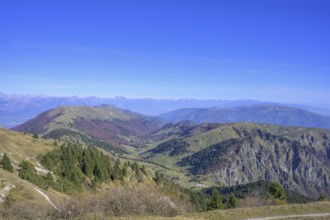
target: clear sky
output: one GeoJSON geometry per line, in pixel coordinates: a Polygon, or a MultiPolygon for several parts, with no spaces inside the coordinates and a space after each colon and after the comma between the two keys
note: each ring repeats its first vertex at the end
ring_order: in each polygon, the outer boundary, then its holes
{"type": "Polygon", "coordinates": [[[251,99],[330,106],[330,0],[152,0],[80,1],[68,0],[1,0],[0,8],[0,92],[29,94],[94,96],[111,97],[117,96],[163,98],[236,99],[251,99]]]}

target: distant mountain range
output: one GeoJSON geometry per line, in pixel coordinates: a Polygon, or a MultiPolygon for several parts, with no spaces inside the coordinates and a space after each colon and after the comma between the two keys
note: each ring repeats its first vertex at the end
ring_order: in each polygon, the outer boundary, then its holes
{"type": "MultiPolygon", "coordinates": [[[[96,106],[104,104],[114,106],[147,115],[157,115],[183,108],[210,108],[215,107],[222,108],[243,107],[264,104],[274,104],[279,105],[279,104],[268,102],[262,102],[254,100],[228,100],[212,99],[208,100],[188,99],[180,99],[176,100],[168,99],[152,99],[148,98],[138,99],[130,99],[123,97],[108,98],[90,97],[82,98],[84,97],[61,97],[41,96],[19,95],[11,95],[0,93],[0,125],[9,128],[19,125],[47,110],[61,106],[96,106]]],[[[287,105],[288,106],[301,108],[316,113],[330,115],[330,110],[305,106],[287,105]]]]}
{"type": "Polygon", "coordinates": [[[330,117],[317,114],[298,108],[289,107],[277,105],[253,105],[255,106],[250,106],[230,108],[209,108],[205,109],[197,108],[189,108],[181,109],[160,115],[158,116],[172,122],[178,122],[184,120],[188,120],[197,123],[201,123],[205,122],[216,123],[245,122],[261,123],[274,124],[288,126],[315,127],[330,129],[330,117]]]}

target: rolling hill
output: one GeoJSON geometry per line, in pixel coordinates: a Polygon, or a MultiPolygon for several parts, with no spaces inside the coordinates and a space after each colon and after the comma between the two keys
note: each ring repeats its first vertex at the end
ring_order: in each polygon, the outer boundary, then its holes
{"type": "Polygon", "coordinates": [[[184,120],[189,120],[198,123],[208,122],[213,123],[247,122],[258,123],[264,123],[288,126],[315,127],[330,129],[330,117],[317,114],[302,109],[277,105],[253,105],[255,106],[250,106],[230,108],[210,108],[206,109],[196,108],[186,108],[163,114],[158,116],[172,122],[178,122],[184,120]]]}
{"type": "Polygon", "coordinates": [[[54,149],[53,141],[48,141],[36,139],[29,135],[25,135],[21,133],[12,131],[0,127],[0,150],[1,154],[6,154],[10,157],[14,167],[18,167],[18,164],[22,161],[31,158],[40,154],[46,153],[54,149]]]}
{"type": "Polygon", "coordinates": [[[145,116],[129,111],[105,105],[95,107],[81,106],[73,106],[59,107],[45,112],[21,125],[17,126],[12,130],[34,134],[38,134],[45,138],[50,138],[66,140],[77,143],[97,146],[109,150],[122,151],[124,145],[135,146],[139,146],[145,143],[143,136],[159,129],[162,124],[160,119],[145,116]]]}

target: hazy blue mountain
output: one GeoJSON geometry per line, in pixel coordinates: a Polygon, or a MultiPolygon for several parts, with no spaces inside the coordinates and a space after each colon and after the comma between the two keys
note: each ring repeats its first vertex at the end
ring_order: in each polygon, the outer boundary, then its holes
{"type": "MultiPolygon", "coordinates": [[[[91,97],[79,97],[75,96],[71,97],[32,96],[26,95],[11,95],[0,93],[0,124],[7,128],[16,126],[30,119],[47,110],[61,106],[97,106],[103,104],[110,105],[125,109],[128,109],[135,112],[146,115],[157,115],[183,108],[204,108],[219,107],[223,108],[232,107],[239,107],[263,104],[275,104],[268,102],[262,102],[254,100],[230,100],[212,99],[208,100],[188,99],[153,99],[149,98],[133,99],[122,97],[107,98],[91,97]]],[[[309,110],[318,113],[330,114],[330,110],[316,108],[305,106],[301,106],[301,108],[309,110]]]]}
{"type": "Polygon", "coordinates": [[[146,115],[156,115],[182,108],[189,108],[194,107],[207,108],[216,106],[249,105],[259,103],[258,101],[247,100],[237,101],[211,100],[182,99],[176,100],[164,99],[160,100],[147,98],[141,99],[130,99],[123,97],[106,98],[92,97],[62,97],[40,96],[18,95],[9,95],[0,93],[0,124],[8,128],[21,124],[43,112],[59,106],[97,106],[102,104],[106,104],[119,107],[119,108],[128,109],[146,115]]]}
{"type": "Polygon", "coordinates": [[[330,117],[321,115],[298,108],[282,106],[280,105],[255,105],[253,106],[249,106],[230,108],[189,108],[181,109],[160,115],[160,117],[172,122],[178,122],[184,120],[189,120],[198,123],[208,122],[215,123],[243,122],[264,123],[288,126],[316,127],[330,129],[330,117]]]}

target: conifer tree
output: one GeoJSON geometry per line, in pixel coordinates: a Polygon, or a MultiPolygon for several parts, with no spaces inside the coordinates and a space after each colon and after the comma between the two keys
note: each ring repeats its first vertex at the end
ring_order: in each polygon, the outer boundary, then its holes
{"type": "Polygon", "coordinates": [[[160,184],[164,179],[164,175],[161,173],[159,172],[161,171],[156,171],[155,174],[155,178],[154,179],[157,184],[160,184]]]}
{"type": "Polygon", "coordinates": [[[88,177],[91,178],[93,176],[93,172],[95,165],[95,164],[91,156],[93,153],[93,152],[89,150],[85,150],[83,153],[83,155],[81,165],[82,172],[88,177]]]}
{"type": "Polygon", "coordinates": [[[228,207],[231,208],[235,208],[238,204],[238,198],[233,194],[231,194],[229,198],[229,200],[228,204],[229,202],[228,207]]]}
{"type": "Polygon", "coordinates": [[[141,174],[140,173],[139,167],[137,163],[135,161],[131,166],[131,167],[136,174],[137,175],[141,174]]]}
{"type": "Polygon", "coordinates": [[[212,196],[208,205],[208,209],[210,210],[223,208],[222,199],[222,198],[218,190],[214,190],[212,196]]]}
{"type": "Polygon", "coordinates": [[[27,161],[23,161],[20,166],[21,168],[19,174],[19,176],[23,179],[33,182],[35,180],[35,176],[37,176],[37,173],[34,167],[31,163],[27,161]]]}
{"type": "Polygon", "coordinates": [[[5,155],[4,153],[3,159],[2,157],[1,163],[3,167],[3,169],[4,169],[10,172],[13,172],[13,167],[9,158],[6,153],[5,155]]]}
{"type": "Polygon", "coordinates": [[[119,159],[117,159],[114,166],[113,171],[113,179],[122,180],[123,180],[123,173],[121,167],[120,169],[120,164],[121,164],[119,159]]]}
{"type": "Polygon", "coordinates": [[[125,177],[127,177],[127,165],[125,162],[125,166],[124,164],[122,171],[122,175],[125,177]]]}
{"type": "Polygon", "coordinates": [[[286,199],[286,194],[285,190],[281,185],[281,184],[277,182],[273,182],[270,186],[270,189],[269,190],[271,194],[275,199],[284,200],[286,199]]]}
{"type": "Polygon", "coordinates": [[[147,175],[146,168],[144,164],[141,168],[141,171],[145,174],[143,175],[147,175]]]}

